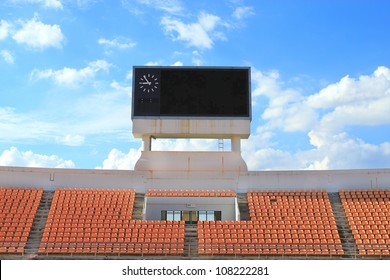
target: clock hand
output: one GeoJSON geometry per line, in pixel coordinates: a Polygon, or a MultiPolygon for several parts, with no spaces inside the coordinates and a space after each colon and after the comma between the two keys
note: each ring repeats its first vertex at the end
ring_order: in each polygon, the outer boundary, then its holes
{"type": "Polygon", "coordinates": [[[144,76],[143,74],[143,76],[149,86],[150,84],[152,83],[148,81],[145,74],[144,76]]]}

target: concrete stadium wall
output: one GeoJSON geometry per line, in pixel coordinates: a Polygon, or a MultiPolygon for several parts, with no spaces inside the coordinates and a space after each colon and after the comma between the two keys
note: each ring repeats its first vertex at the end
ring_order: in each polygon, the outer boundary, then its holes
{"type": "Polygon", "coordinates": [[[144,193],[146,189],[157,188],[183,189],[187,188],[196,189],[232,189],[239,193],[254,189],[325,189],[332,192],[342,189],[379,187],[384,188],[390,188],[390,168],[379,169],[333,170],[310,171],[306,170],[284,171],[260,171],[238,172],[164,172],[121,170],[69,169],[43,168],[13,167],[0,167],[0,186],[42,187],[47,190],[53,190],[59,187],[76,187],[113,189],[128,188],[134,188],[138,192],[144,193]]]}

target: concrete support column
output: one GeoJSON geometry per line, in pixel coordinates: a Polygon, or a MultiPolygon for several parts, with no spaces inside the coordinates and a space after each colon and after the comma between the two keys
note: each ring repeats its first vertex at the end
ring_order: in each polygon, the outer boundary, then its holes
{"type": "Polygon", "coordinates": [[[142,149],[142,151],[151,151],[151,138],[148,134],[147,136],[143,136],[142,139],[143,144],[142,149]]]}
{"type": "Polygon", "coordinates": [[[241,144],[240,139],[241,141],[240,137],[232,137],[231,140],[231,146],[232,152],[241,152],[241,144]]]}

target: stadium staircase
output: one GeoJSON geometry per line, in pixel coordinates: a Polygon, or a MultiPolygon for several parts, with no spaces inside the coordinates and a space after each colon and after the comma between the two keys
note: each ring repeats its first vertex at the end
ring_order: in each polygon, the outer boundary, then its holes
{"type": "Polygon", "coordinates": [[[242,220],[249,221],[250,219],[248,203],[247,194],[245,193],[239,193],[241,194],[237,194],[237,200],[240,213],[240,219],[242,220]]]}
{"type": "Polygon", "coordinates": [[[183,255],[189,258],[196,257],[198,257],[198,234],[197,230],[198,228],[196,224],[186,224],[185,227],[184,251],[183,255]]]}
{"type": "Polygon", "coordinates": [[[143,218],[143,213],[145,194],[143,193],[136,193],[134,203],[132,217],[133,220],[142,220],[143,218]]]}
{"type": "Polygon", "coordinates": [[[344,258],[356,258],[356,244],[353,237],[352,232],[347,219],[343,206],[341,202],[341,199],[338,193],[329,193],[329,198],[332,208],[333,212],[336,222],[339,234],[342,241],[343,248],[344,252],[344,258]]]}
{"type": "Polygon", "coordinates": [[[41,201],[32,225],[31,231],[26,244],[25,250],[25,254],[28,258],[32,258],[38,254],[38,248],[40,244],[45,227],[49,212],[54,195],[54,191],[44,191],[42,195],[41,201]]]}

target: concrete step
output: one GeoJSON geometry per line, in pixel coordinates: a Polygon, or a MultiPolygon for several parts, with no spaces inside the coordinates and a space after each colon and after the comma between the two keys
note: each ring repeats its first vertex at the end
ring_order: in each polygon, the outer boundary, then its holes
{"type": "Polygon", "coordinates": [[[347,218],[345,214],[344,208],[341,202],[341,199],[338,193],[329,193],[329,199],[331,204],[337,227],[343,247],[344,253],[344,258],[356,258],[356,243],[349,225],[347,218]]]}
{"type": "Polygon", "coordinates": [[[134,220],[142,220],[143,218],[143,213],[144,201],[145,197],[143,193],[136,193],[135,198],[133,209],[132,218],[134,220]]]}
{"type": "Polygon", "coordinates": [[[243,220],[249,221],[250,219],[248,203],[247,197],[246,193],[239,193],[241,194],[237,194],[237,200],[240,213],[240,217],[242,221],[243,220]]]}
{"type": "Polygon", "coordinates": [[[27,242],[25,248],[25,255],[29,256],[33,256],[37,254],[38,250],[42,237],[45,227],[50,209],[54,194],[54,191],[44,191],[42,195],[41,201],[33,222],[29,237],[28,236],[27,242]]]}
{"type": "Polygon", "coordinates": [[[184,247],[184,256],[191,257],[197,257],[198,255],[198,236],[197,225],[195,224],[186,224],[185,227],[184,247]]]}

